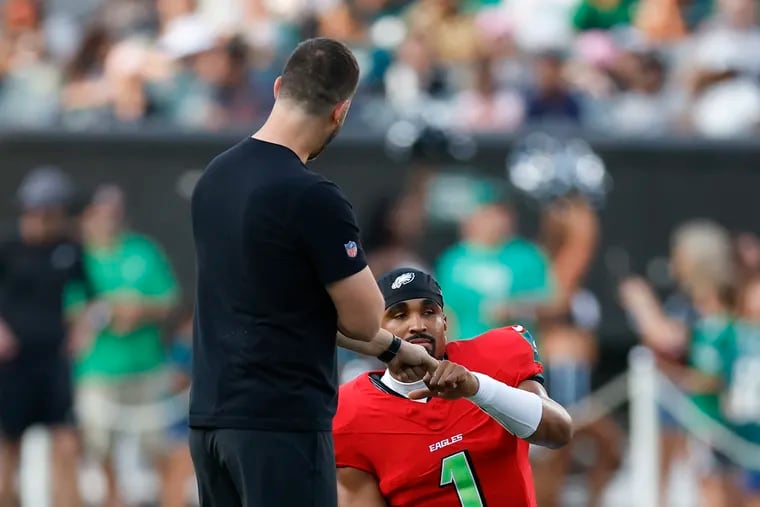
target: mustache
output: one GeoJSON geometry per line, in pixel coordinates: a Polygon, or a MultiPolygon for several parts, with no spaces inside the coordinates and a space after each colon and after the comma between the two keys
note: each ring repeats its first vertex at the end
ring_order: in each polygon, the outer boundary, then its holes
{"type": "Polygon", "coordinates": [[[432,335],[425,333],[415,333],[415,334],[407,338],[406,337],[406,341],[410,341],[420,339],[425,339],[431,342],[431,343],[435,343],[435,339],[432,335]]]}

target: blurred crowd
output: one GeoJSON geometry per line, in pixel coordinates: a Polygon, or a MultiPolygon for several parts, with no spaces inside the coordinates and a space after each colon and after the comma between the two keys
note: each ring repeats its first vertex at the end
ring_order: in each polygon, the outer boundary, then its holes
{"type": "Polygon", "coordinates": [[[101,470],[105,489],[100,505],[115,507],[124,505],[123,486],[117,472],[117,452],[126,434],[137,438],[142,459],[160,476],[160,505],[180,507],[186,505],[188,483],[193,475],[187,443],[186,407],[182,400],[190,382],[192,315],[180,302],[180,292],[171,264],[156,241],[129,229],[125,196],[118,186],[103,184],[85,195],[60,168],[39,167],[26,175],[17,193],[18,219],[0,238],[0,507],[19,507],[17,472],[21,463],[21,442],[28,429],[41,425],[50,430],[51,452],[52,497],[54,506],[75,507],[82,505],[79,468],[85,460],[101,470]]]}
{"type": "Polygon", "coordinates": [[[532,126],[580,127],[617,136],[657,136],[666,133],[738,138],[755,134],[760,120],[760,35],[756,0],[395,0],[2,0],[0,27],[0,126],[5,128],[126,129],[155,125],[177,129],[249,129],[267,113],[272,102],[272,82],[290,51],[303,38],[323,35],[349,43],[361,64],[362,78],[350,120],[381,131],[402,118],[470,132],[509,132],[532,126]]]}
{"type": "MultiPolygon", "coordinates": [[[[128,439],[137,444],[143,466],[154,471],[157,485],[152,505],[179,507],[194,503],[193,473],[187,446],[186,395],[190,380],[192,305],[182,295],[171,264],[159,243],[129,227],[129,203],[120,187],[105,183],[85,193],[58,167],[39,167],[26,175],[17,193],[19,216],[0,243],[0,507],[15,507],[21,440],[28,427],[41,424],[50,428],[52,488],[56,506],[100,505],[114,507],[131,504],[116,460],[121,442],[128,439]],[[82,464],[99,469],[104,487],[101,495],[89,483],[80,489],[82,464]]],[[[605,358],[597,338],[603,306],[587,285],[587,275],[597,257],[600,240],[600,212],[587,197],[575,191],[549,199],[540,206],[536,235],[524,237],[515,192],[491,183],[472,185],[472,196],[447,209],[435,206],[437,190],[448,188],[443,200],[451,204],[465,185],[461,179],[446,187],[446,175],[421,166],[415,168],[401,191],[380,200],[365,226],[363,242],[372,271],[377,274],[402,266],[416,266],[433,272],[442,285],[449,322],[448,340],[467,339],[492,328],[519,323],[530,329],[537,339],[549,393],[574,414],[577,429],[572,445],[557,451],[531,453],[540,507],[560,507],[569,476],[581,471],[586,484],[585,506],[602,507],[606,489],[621,466],[627,445],[624,425],[616,417],[585,412],[597,364],[605,358]],[[459,234],[433,257],[423,249],[435,222],[430,209],[444,212],[459,234]]],[[[760,394],[757,371],[760,360],[760,239],[749,233],[738,234],[708,220],[693,220],[673,230],[670,258],[670,284],[641,276],[624,276],[619,287],[619,302],[629,315],[631,331],[658,356],[658,365],[702,414],[745,441],[747,454],[760,444],[760,394]]],[[[706,507],[760,506],[760,472],[711,437],[710,425],[698,440],[699,419],[679,417],[664,400],[661,413],[662,485],[665,493],[669,469],[677,461],[689,463],[702,488],[700,496],[706,507]]],[[[341,381],[383,365],[340,349],[339,358],[341,381]]]]}

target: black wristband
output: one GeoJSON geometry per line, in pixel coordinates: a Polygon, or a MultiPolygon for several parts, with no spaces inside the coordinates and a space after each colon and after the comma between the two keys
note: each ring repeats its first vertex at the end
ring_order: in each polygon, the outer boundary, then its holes
{"type": "Polygon", "coordinates": [[[385,351],[377,357],[380,361],[384,363],[388,363],[393,360],[396,356],[398,352],[401,347],[402,342],[400,338],[394,335],[391,343],[385,351]]]}

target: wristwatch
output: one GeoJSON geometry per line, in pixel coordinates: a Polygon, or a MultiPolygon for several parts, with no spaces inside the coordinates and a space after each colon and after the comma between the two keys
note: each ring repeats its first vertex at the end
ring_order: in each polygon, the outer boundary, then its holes
{"type": "Polygon", "coordinates": [[[393,360],[396,356],[398,352],[401,347],[402,341],[399,337],[393,335],[393,339],[391,343],[385,351],[377,357],[380,361],[384,363],[388,363],[393,360]]]}

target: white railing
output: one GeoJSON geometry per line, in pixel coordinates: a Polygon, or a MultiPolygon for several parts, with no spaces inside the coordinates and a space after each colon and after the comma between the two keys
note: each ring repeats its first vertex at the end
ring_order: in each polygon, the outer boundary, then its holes
{"type": "Polygon", "coordinates": [[[650,350],[643,347],[637,347],[631,351],[629,358],[630,438],[631,482],[631,498],[636,500],[637,507],[659,507],[659,485],[660,465],[658,401],[658,373],[654,357],[650,350]]]}
{"type": "Polygon", "coordinates": [[[659,489],[659,420],[658,407],[674,418],[689,437],[695,439],[727,456],[733,463],[745,469],[760,470],[760,445],[742,438],[729,428],[703,413],[675,383],[657,369],[653,353],[644,347],[638,347],[632,351],[629,357],[630,393],[630,420],[631,424],[630,443],[632,462],[632,496],[637,499],[637,507],[657,507],[659,489]]]}

